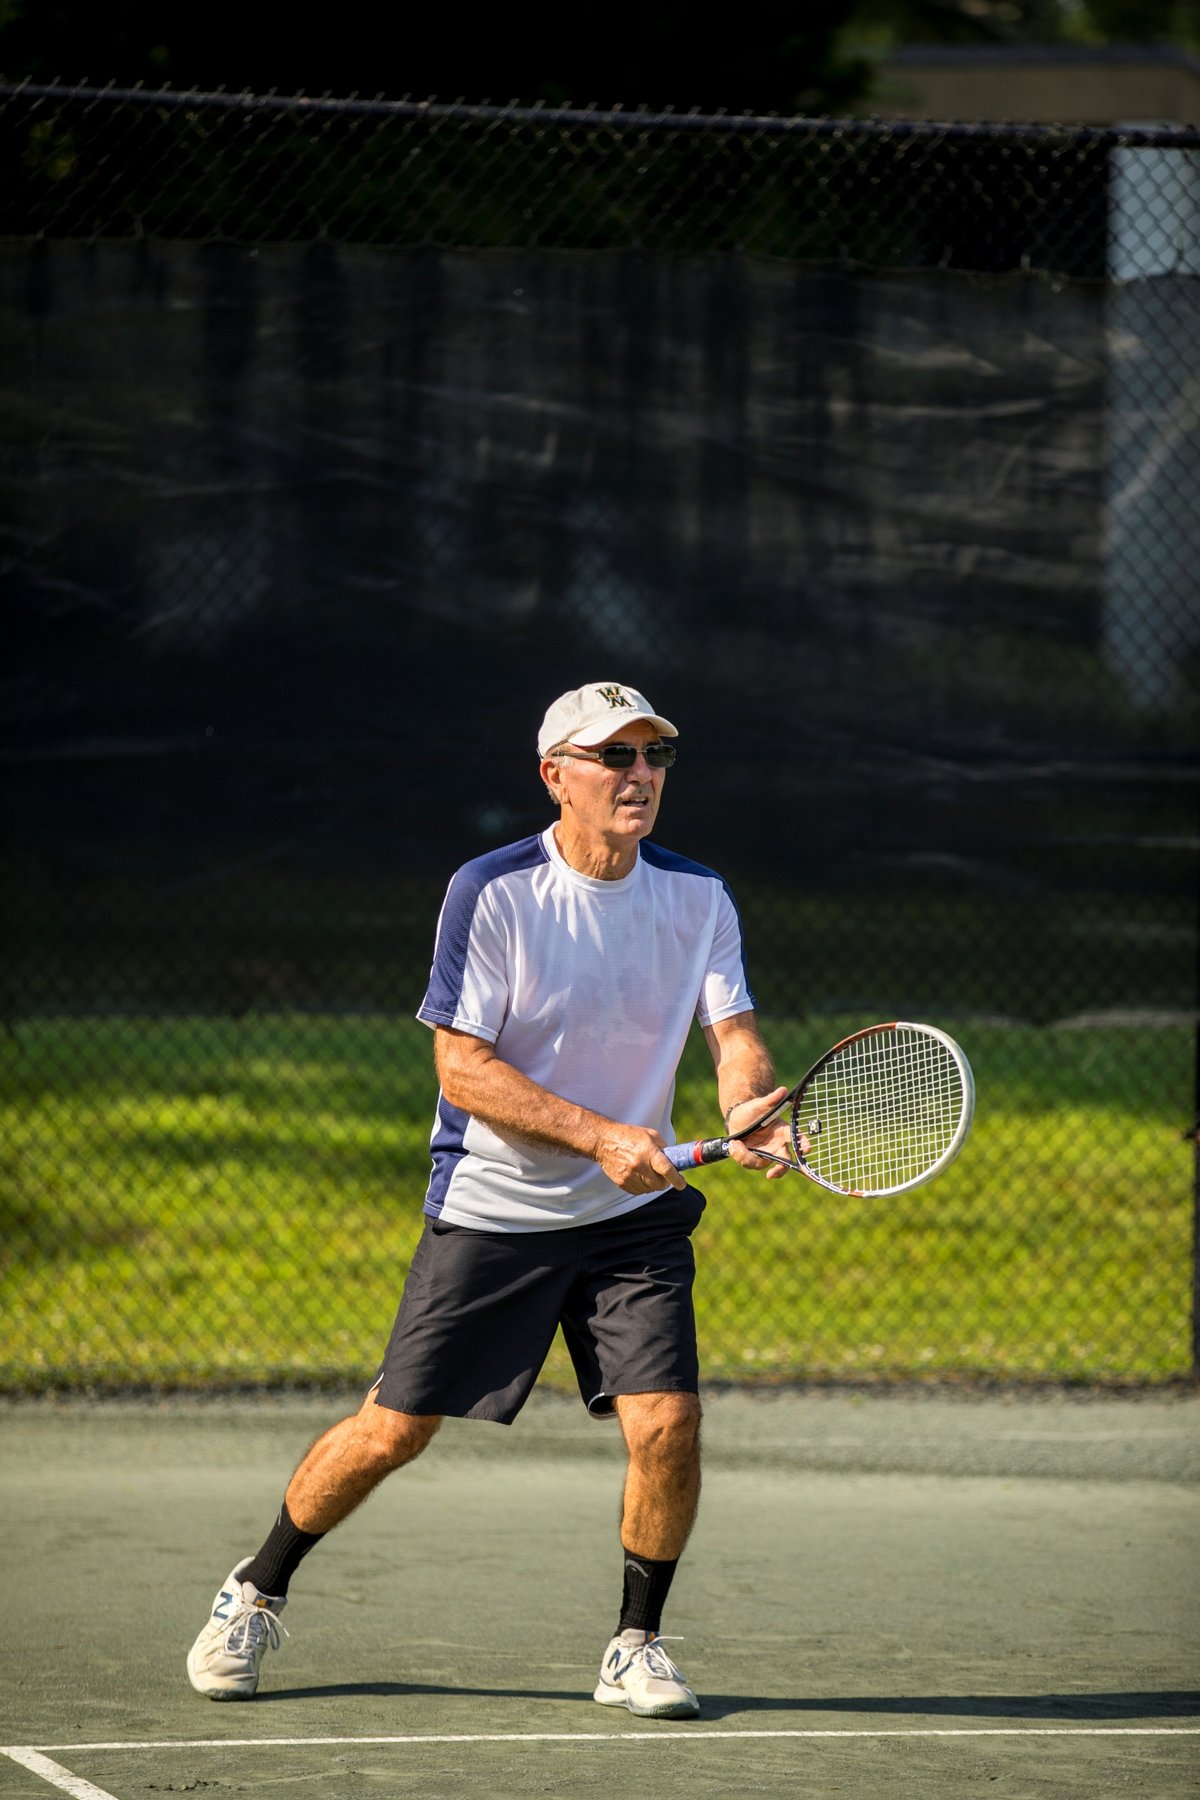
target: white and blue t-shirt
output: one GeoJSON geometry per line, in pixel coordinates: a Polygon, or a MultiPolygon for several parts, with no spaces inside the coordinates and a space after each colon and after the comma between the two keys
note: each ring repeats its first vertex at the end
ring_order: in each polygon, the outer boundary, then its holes
{"type": "MultiPolygon", "coordinates": [[[[553,824],[545,832],[475,859],[455,873],[443,902],[429,986],[416,1016],[431,1026],[444,1025],[489,1041],[504,1060],[556,1095],[622,1122],[643,1125],[674,1141],[671,1120],[676,1070],[693,1017],[705,1026],[754,1008],[746,972],[740,919],[730,891],[714,871],[643,840],[633,872],[619,880],[593,879],[570,868],[557,849],[553,824]]],[[[424,1211],[458,1226],[518,1232],[571,1226],[619,1215],[654,1197],[625,1194],[592,1160],[503,1136],[440,1097],[431,1142],[433,1165],[424,1211]]]]}

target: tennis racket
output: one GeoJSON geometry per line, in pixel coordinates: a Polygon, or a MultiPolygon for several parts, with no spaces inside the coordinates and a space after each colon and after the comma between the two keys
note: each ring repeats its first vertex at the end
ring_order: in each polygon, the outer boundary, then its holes
{"type": "Polygon", "coordinates": [[[957,1042],[936,1027],[904,1022],[877,1024],[848,1036],[828,1050],[791,1091],[770,1112],[728,1137],[667,1146],[666,1157],[680,1170],[726,1158],[734,1141],[745,1140],[787,1110],[792,1157],[755,1149],[755,1153],[802,1173],[832,1192],[859,1197],[894,1195],[924,1184],[945,1169],[961,1149],[971,1125],[974,1108],[974,1079],[967,1059],[957,1042]],[[807,1137],[812,1148],[800,1150],[801,1137],[807,1137]]]}

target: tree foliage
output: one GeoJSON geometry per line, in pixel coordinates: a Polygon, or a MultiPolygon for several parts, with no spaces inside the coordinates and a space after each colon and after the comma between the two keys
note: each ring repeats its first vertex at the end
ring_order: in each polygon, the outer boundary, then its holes
{"type": "Polygon", "coordinates": [[[517,14],[501,9],[410,9],[400,17],[361,0],[347,0],[316,24],[282,30],[277,12],[218,0],[119,0],[100,8],[90,0],[0,0],[0,68],[5,78],[240,91],[429,98],[791,114],[829,113],[851,108],[868,96],[877,57],[899,43],[974,44],[1157,42],[1200,45],[1200,0],[806,0],[749,0],[732,14],[705,15],[683,0],[615,0],[573,8],[534,0],[517,14]]]}
{"type": "Polygon", "coordinates": [[[24,9],[6,28],[0,14],[0,63],[9,77],[131,82],[253,92],[364,94],[372,96],[639,106],[788,113],[848,102],[863,89],[867,71],[859,59],[838,51],[838,37],[853,10],[853,0],[810,0],[801,8],[786,0],[753,0],[718,28],[699,23],[695,8],[679,0],[568,7],[539,0],[516,13],[503,9],[408,9],[400,27],[387,9],[346,0],[320,30],[281,31],[276,13],[214,1],[123,0],[100,9],[84,0],[8,0],[24,9]]]}

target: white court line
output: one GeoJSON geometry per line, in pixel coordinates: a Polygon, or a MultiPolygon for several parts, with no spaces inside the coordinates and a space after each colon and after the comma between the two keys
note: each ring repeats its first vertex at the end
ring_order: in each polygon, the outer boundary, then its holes
{"type": "Polygon", "coordinates": [[[25,1756],[42,1752],[175,1750],[192,1749],[246,1749],[262,1747],[309,1747],[508,1742],[596,1742],[651,1743],[668,1738],[700,1741],[714,1739],[769,1739],[1018,1736],[1072,1735],[1101,1736],[1200,1735],[1200,1726],[1130,1727],[1077,1726],[924,1728],[788,1728],[721,1730],[698,1724],[686,1728],[653,1726],[648,1729],[550,1733],[426,1734],[257,1738],[248,1740],[229,1738],[187,1740],[103,1741],[0,1748],[0,1755],[25,1756]]]}
{"type": "Polygon", "coordinates": [[[80,1777],[74,1775],[59,1764],[30,1747],[4,1747],[0,1752],[77,1800],[115,1800],[114,1796],[80,1777]]]}
{"type": "Polygon", "coordinates": [[[981,1738],[1047,1736],[1113,1737],[1118,1736],[1198,1736],[1200,1727],[1092,1727],[1086,1726],[963,1728],[830,1728],[719,1730],[693,1726],[685,1729],[657,1728],[646,1731],[624,1731],[557,1733],[429,1734],[292,1738],[111,1741],[43,1746],[0,1746],[0,1752],[77,1800],[116,1800],[115,1796],[65,1769],[42,1752],[47,1749],[74,1752],[293,1747],[381,1746],[441,1744],[526,1743],[613,1743],[646,1745],[664,1741],[694,1741],[759,1739],[822,1739],[981,1738]]]}

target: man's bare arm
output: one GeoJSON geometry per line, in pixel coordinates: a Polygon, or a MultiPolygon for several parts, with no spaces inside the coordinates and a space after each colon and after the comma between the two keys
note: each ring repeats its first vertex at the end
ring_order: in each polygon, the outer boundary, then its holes
{"type": "Polygon", "coordinates": [[[661,1136],[652,1130],[619,1122],[553,1094],[501,1058],[487,1041],[447,1027],[435,1028],[435,1064],[442,1091],[449,1103],[483,1121],[498,1133],[594,1160],[617,1186],[628,1193],[640,1193],[668,1184],[682,1189],[685,1181],[664,1156],[661,1136]]]}
{"type": "MultiPolygon", "coordinates": [[[[785,1096],[787,1089],[778,1085],[771,1056],[759,1031],[755,1014],[749,1010],[703,1028],[715,1066],[720,1104],[728,1131],[747,1126],[758,1115],[765,1112],[785,1096]]],[[[769,1178],[779,1178],[788,1171],[755,1155],[747,1143],[733,1143],[729,1155],[745,1167],[766,1170],[769,1178]]],[[[787,1154],[787,1128],[780,1120],[754,1139],[776,1154],[787,1154]]]]}

